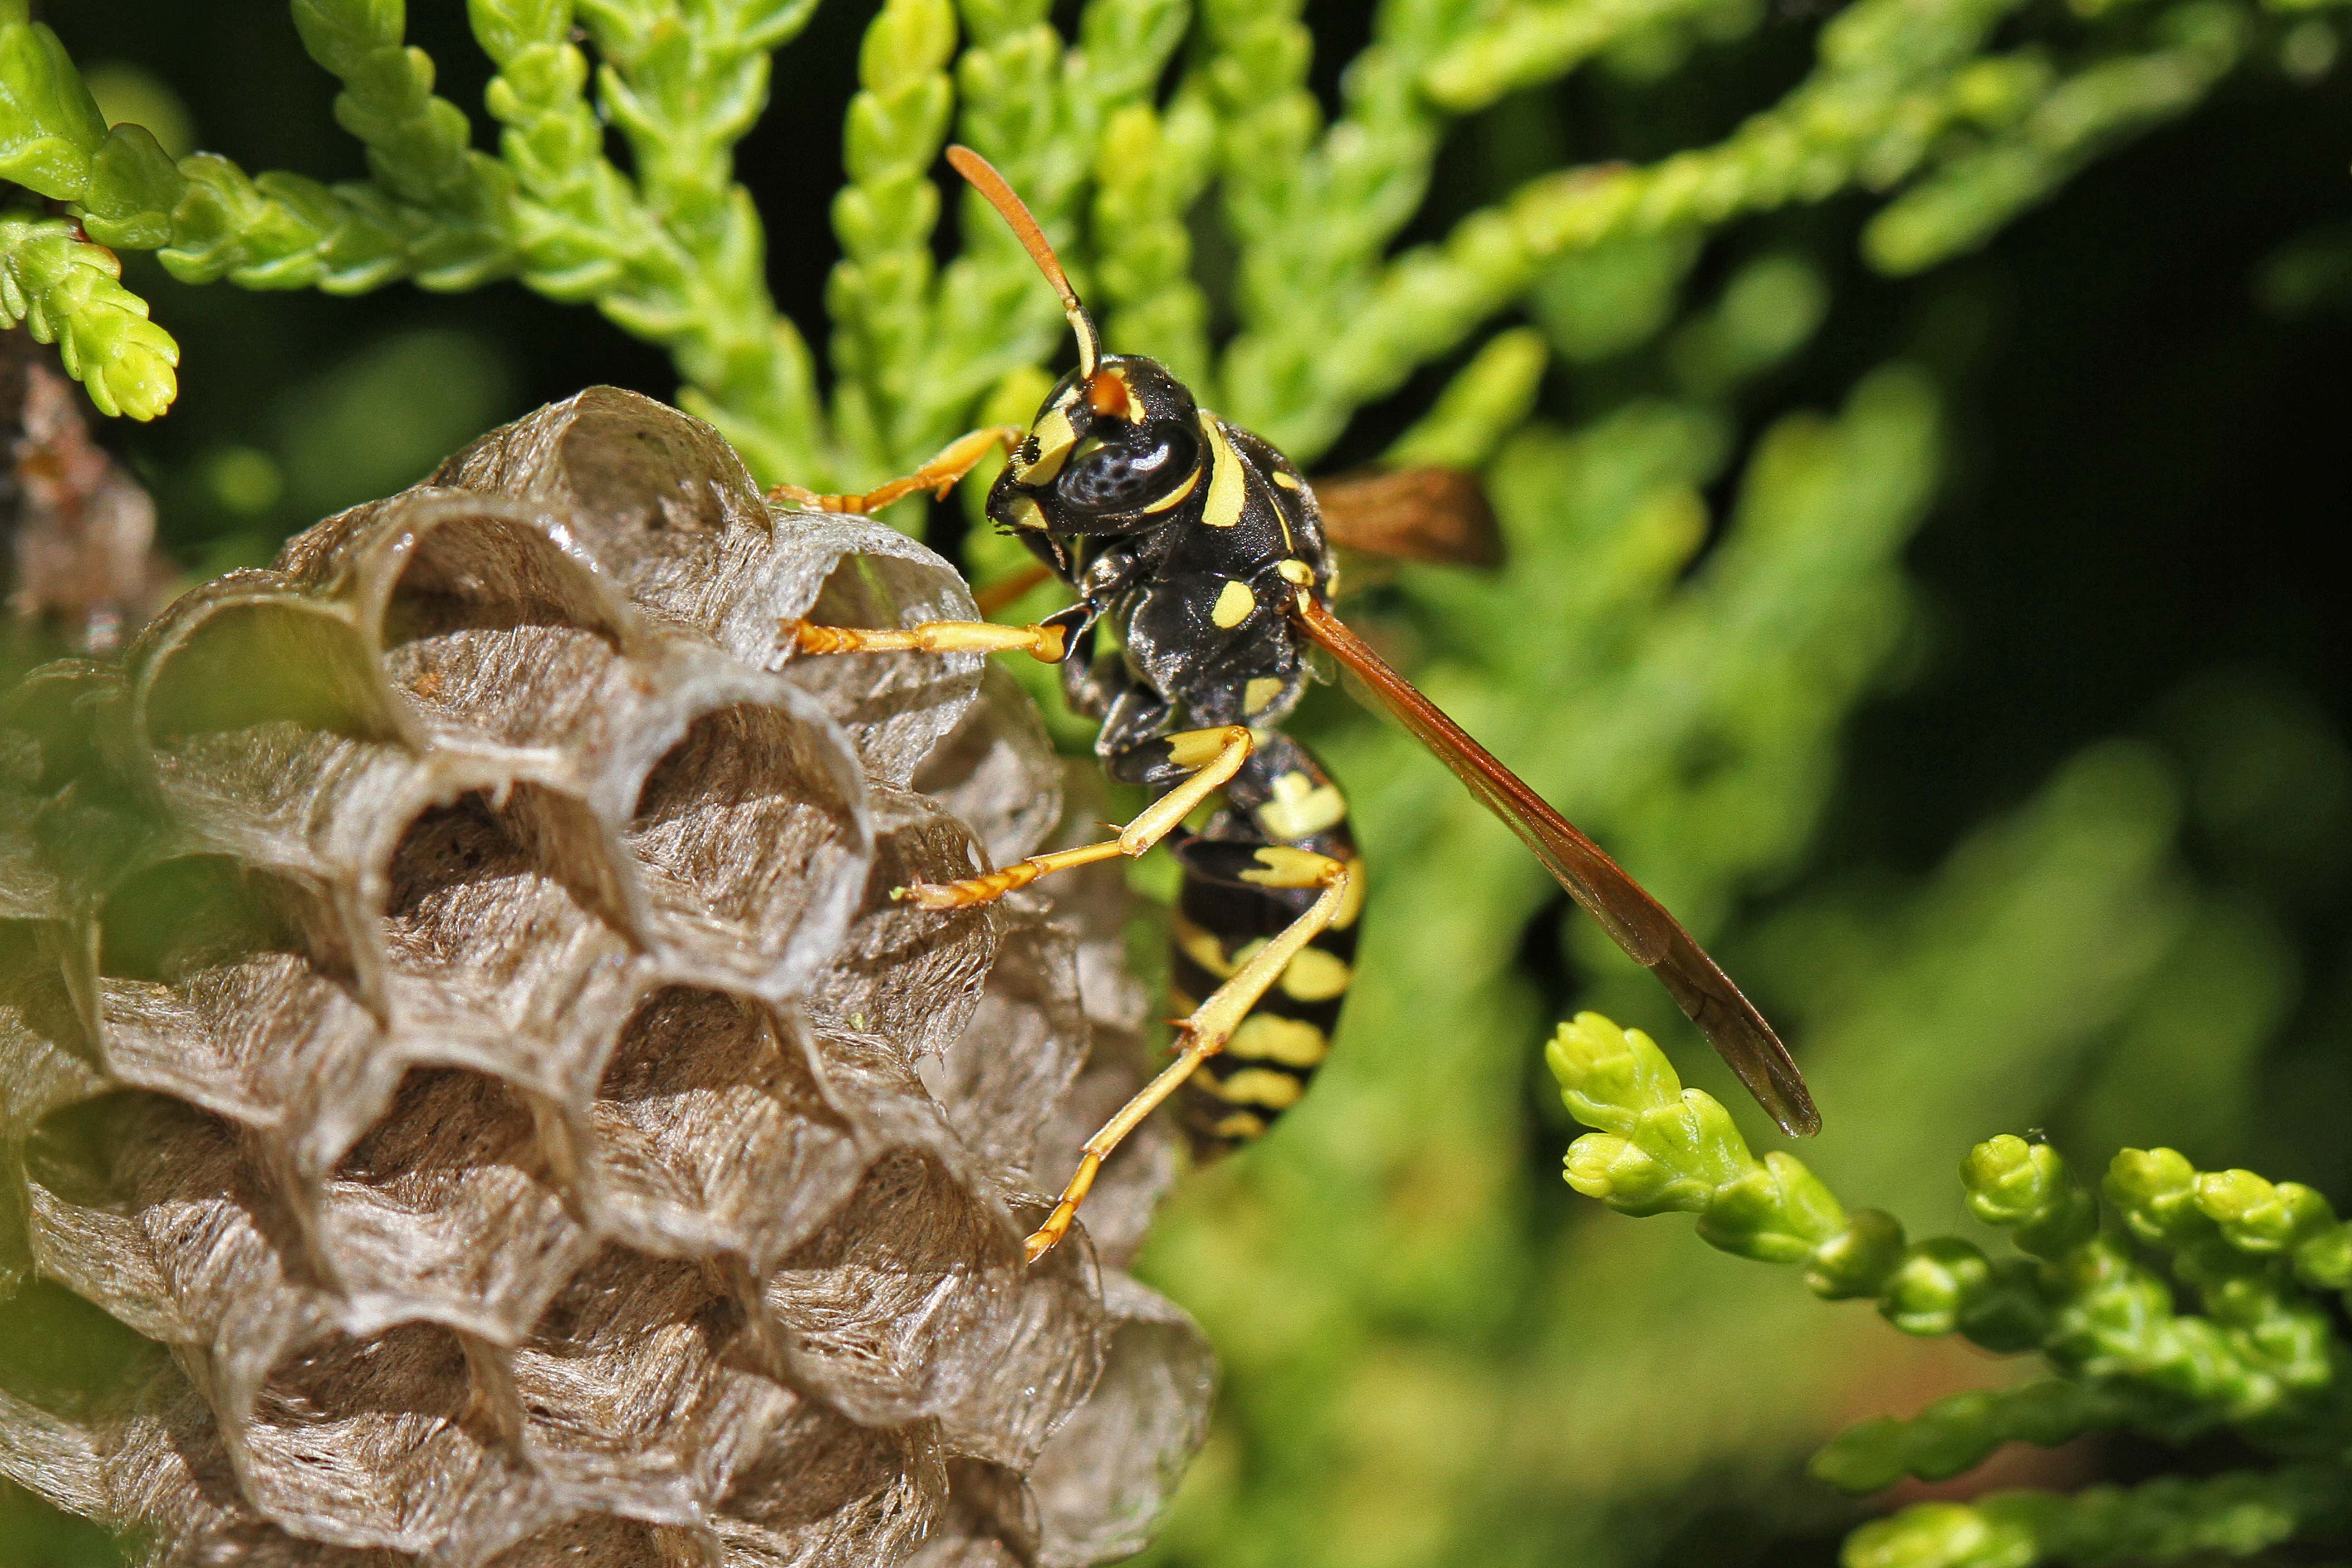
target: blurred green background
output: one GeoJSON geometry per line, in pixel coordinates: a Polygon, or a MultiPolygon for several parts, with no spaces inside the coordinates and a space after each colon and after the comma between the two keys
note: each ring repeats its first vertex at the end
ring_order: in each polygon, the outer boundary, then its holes
{"type": "MultiPolygon", "coordinates": [[[[1513,555],[1498,575],[1410,569],[1351,606],[1444,702],[1697,928],[1797,1047],[1828,1122],[1805,1159],[1850,1202],[1889,1206],[1917,1232],[1969,1231],[1954,1169],[1971,1141],[2038,1126],[2092,1171],[2118,1145],[2168,1142],[2205,1168],[2241,1163],[2352,1200],[2351,657],[2333,541],[2352,516],[2352,96],[2331,15],[2313,12],[2188,116],[2115,150],[1977,250],[1902,279],[1866,267],[1858,239],[1878,199],[1853,193],[1694,235],[1621,241],[1559,261],[1515,312],[1549,351],[1533,417],[1501,441],[1488,469],[1513,555]]],[[[1644,1026],[1774,1147],[1693,1033],[1432,761],[1328,689],[1297,724],[1349,787],[1375,879],[1360,984],[1318,1090],[1262,1145],[1189,1182],[1168,1205],[1145,1271],[1208,1327],[1228,1372],[1217,1428],[1150,1563],[1200,1567],[1824,1563],[1864,1511],[1802,1478],[1803,1457],[1844,1422],[2013,1376],[2009,1364],[1809,1299],[1792,1279],[1707,1251],[1676,1221],[1637,1226],[1574,1197],[1558,1175],[1570,1128],[1538,1060],[1551,1021],[1584,1005],[1644,1026]]],[[[664,354],[510,284],[451,298],[396,288],[356,299],[184,288],[138,257],[127,275],[184,344],[180,405],[157,424],[101,433],[158,496],[165,544],[192,574],[263,562],[294,528],[412,481],[482,428],[596,381],[673,395],[664,354]]],[[[1718,33],[1638,38],[1560,83],[1507,96],[1453,126],[1413,240],[1563,163],[1655,157],[1716,139],[1804,76],[1830,6],[1779,0],[1718,33]]],[[[36,8],[93,74],[110,111],[244,163],[338,179],[363,172],[281,6],[268,0],[77,0],[36,8]]],[[[779,64],[773,104],[739,164],[766,217],[778,303],[820,340],[841,127],[869,4],[831,0],[779,64]]],[[[2125,1442],[2003,1456],[1955,1489],[2143,1478],[2179,1457],[2125,1442]]],[[[0,1562],[101,1562],[102,1544],[0,1485],[0,1562]]],[[[488,75],[457,4],[418,2],[409,33],[442,63],[441,93],[471,107],[488,75]]],[[[1422,415],[1462,353],[1359,415],[1320,468],[1369,460],[1422,415]]],[[[1367,5],[1315,0],[1310,84],[1329,108],[1371,25],[1367,5]]],[[[5,1356],[60,1365],[100,1331],[69,1324],[5,1356]]],[[[962,512],[933,513],[933,543],[961,548],[962,512]]],[[[2020,35],[2066,24],[2053,5],[2022,12],[2020,35]]]]}

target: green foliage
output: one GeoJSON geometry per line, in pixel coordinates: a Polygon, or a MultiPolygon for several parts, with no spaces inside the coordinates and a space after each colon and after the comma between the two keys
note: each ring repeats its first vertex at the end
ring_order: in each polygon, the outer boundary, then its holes
{"type": "MultiPolygon", "coordinates": [[[[1906,565],[1952,438],[1984,418],[1964,340],[2006,284],[1964,266],[1904,286],[1853,281],[1841,247],[1899,279],[1981,246],[2100,155],[2235,83],[2324,77],[2339,15],[2324,5],[2182,0],[2028,7],[2015,0],[1856,0],[1822,19],[1744,0],[1384,0],[1345,71],[1322,70],[1298,0],[868,0],[837,192],[756,211],[737,160],[808,0],[469,0],[465,17],[490,70],[483,127],[437,89],[397,0],[299,0],[293,16],[366,177],[330,183],[180,152],[97,112],[53,36],[0,0],[0,174],[79,217],[26,206],[0,219],[0,301],[52,332],[127,413],[169,403],[172,349],[96,246],[150,252],[177,279],[331,292],[515,283],[603,316],[668,354],[685,405],[720,426],[765,479],[849,489],[902,471],[971,425],[1028,418],[1067,339],[1055,302],[998,220],[966,192],[944,227],[937,153],[952,137],[995,161],[1034,208],[1117,348],[1151,353],[1301,460],[1449,461],[1483,468],[1511,551],[1502,574],[1403,568],[1346,609],[1451,710],[1638,873],[1739,974],[1797,1045],[1830,1121],[1808,1160],[1729,1158],[1734,1119],[1669,1093],[1587,1148],[1585,1174],[1647,1206],[1689,1209],[1730,1250],[1796,1264],[1817,1294],[1874,1300],[1901,1336],[1658,1228],[1580,1223],[1528,1146],[1557,1147],[1524,1068],[1564,989],[1683,1050],[1691,1035],[1651,984],[1577,920],[1553,939],[1557,889],[1413,743],[1319,693],[1298,722],[1346,785],[1376,883],[1340,1051],[1273,1140],[1184,1185],[1145,1262],[1207,1325],[1229,1370],[1215,1436],[1150,1561],[1195,1568],[1628,1565],[1693,1550],[1674,1521],[1730,1510],[1748,1536],[1847,1526],[1793,1466],[1856,1410],[1927,1407],[1831,1444],[1822,1473],[1853,1489],[1965,1472],[1998,1445],[2118,1431],[2240,1436],[2279,1456],[2270,1471],[1931,1505],[1853,1535],[1858,1562],[1985,1563],[2231,1550],[2309,1531],[2343,1478],[2292,1444],[2326,1420],[2307,1307],[2341,1243],[2303,1188],[2199,1175],[2196,1204],[2116,1200],[2168,1241],[2081,1230],[2093,1207],[2032,1145],[1969,1176],[1970,1201],[2023,1255],[1905,1232],[1953,1208],[1942,1156],[1995,1127],[2045,1123],[2071,1145],[2171,1142],[2209,1165],[2256,1159],[2258,1060],[2304,991],[2292,902],[2340,874],[2346,758],[2327,718],[2228,679],[2184,687],[2155,745],[2064,733],[1937,821],[1898,871],[1855,825],[1946,788],[1913,773],[1858,780],[1845,754],[1857,711],[1974,627],[1922,597],[1906,565]],[[837,249],[820,321],[777,309],[794,257],[837,249]],[[1936,1337],[2043,1353],[2052,1374],[2013,1387],[1936,1337]],[[1856,333],[1850,305],[1893,296],[1920,321],[1856,333]],[[1825,821],[1845,865],[1819,868],[1825,821]]],[[[255,413],[212,449],[152,458],[167,524],[211,568],[265,559],[282,528],[410,479],[518,398],[518,358],[459,331],[416,326],[289,363],[253,332],[255,413]]],[[[2352,295],[2340,223],[2278,251],[2260,296],[2280,316],[2320,320],[2352,295]]],[[[183,337],[271,318],[233,294],[155,296],[183,337]]],[[[1026,559],[977,526],[961,547],[976,581],[1026,559]]],[[[1065,744],[1088,739],[1024,660],[1065,744]]],[[[1693,1050],[1685,1076],[1731,1098],[1717,1065],[1693,1050]]]]}
{"type": "Polygon", "coordinates": [[[37,342],[57,343],[68,372],[82,382],[102,413],[151,420],[169,406],[176,393],[177,344],[148,318],[148,305],[120,284],[121,263],[109,250],[87,241],[71,222],[0,214],[0,331],[24,324],[37,342]]]}
{"type": "Polygon", "coordinates": [[[2352,1416],[2340,1377],[2352,1357],[2322,1298],[2352,1284],[2352,1232],[2315,1191],[2243,1172],[2200,1173],[2174,1150],[2126,1150],[2114,1160],[2104,1186],[2122,1229],[2104,1230],[2093,1194],[2071,1183],[2054,1148],[2006,1134],[1977,1145],[1960,1167],[1970,1212],[2010,1236],[2020,1256],[1993,1259],[1971,1241],[1948,1237],[1906,1243],[1900,1224],[1878,1210],[1849,1214],[1803,1164],[1783,1152],[1757,1160],[1720,1104],[1703,1090],[1685,1089],[1654,1042],[1590,1012],[1561,1026],[1546,1053],[1571,1115],[1597,1131],[1575,1141],[1565,1162],[1568,1184],[1623,1214],[1694,1213],[1702,1239],[1740,1258],[1804,1267],[1807,1286],[1825,1299],[1873,1298],[1889,1323],[1913,1335],[1960,1334],[1993,1352],[2040,1352],[2058,1376],[2049,1381],[1944,1398],[1914,1418],[1870,1420],[1845,1432],[1815,1457],[1813,1474],[1850,1492],[1877,1491],[1907,1476],[1937,1480],[1970,1469],[2009,1441],[2053,1446],[2097,1430],[2129,1429],[2176,1442],[2226,1427],[2257,1448],[2295,1462],[2191,1483],[2167,1478],[2137,1489],[2100,1488],[2074,1498],[2031,1492],[1997,1493],[1970,1505],[1921,1504],[1855,1532],[1843,1555],[1849,1568],[2020,1568],[2042,1561],[2175,1560],[2209,1552],[2242,1556],[2344,1520],[2347,1479],[2341,1468],[2352,1416]],[[2195,1295],[2201,1315],[2175,1310],[2175,1284],[2195,1295]]]}
{"type": "MultiPolygon", "coordinates": [[[[1869,227],[1864,249],[1886,271],[1913,271],[1974,246],[2108,144],[2195,105],[2244,54],[2259,15],[2225,0],[2182,0],[2148,16],[2118,5],[2061,59],[2042,43],[1988,56],[1983,47],[2021,0],[1862,0],[1824,26],[1813,74],[1720,142],[1639,165],[1560,172],[1458,222],[1442,243],[1387,254],[1424,197],[1449,121],[1602,56],[1654,75],[1695,43],[1740,38],[1761,15],[1744,0],[1642,0],[1618,5],[1391,0],[1345,79],[1341,114],[1328,126],[1306,81],[1313,47],[1297,4],[1208,3],[1195,23],[1184,0],[1089,0],[1071,45],[1031,0],[893,0],[869,24],[832,222],[844,251],[828,290],[835,384],[827,416],[805,343],[767,293],[762,222],[732,176],[732,151],[767,104],[772,52],[803,28],[815,0],[468,0],[474,35],[497,68],[485,101],[504,130],[497,158],[474,150],[464,110],[434,93],[435,63],[405,41],[400,0],[293,0],[293,18],[310,55],[341,84],[335,117],[365,147],[371,179],[330,186],[201,153],[174,161],[138,126],[107,127],[54,36],[16,4],[0,20],[0,174],[71,207],[101,244],[157,251],[181,279],[357,291],[398,279],[461,289],[512,274],[552,298],[585,301],[674,356],[687,405],[718,423],[767,477],[822,486],[902,472],[967,426],[989,391],[1054,352],[1056,316],[1012,241],[966,196],[961,253],[941,268],[931,253],[940,205],[929,171],[951,129],[1000,164],[1085,279],[1099,278],[1114,344],[1150,344],[1235,417],[1305,460],[1328,447],[1360,405],[1391,392],[1538,284],[1557,258],[1719,227],[1736,216],[1861,188],[1904,191],[1869,227]],[[1237,253],[1231,342],[1211,355],[1208,298],[1190,276],[1186,215],[1213,180],[1237,253]],[[1164,105],[1154,89],[1189,29],[1198,45],[1164,105]],[[628,174],[606,155],[606,124],[627,144],[628,174]],[[574,23],[601,59],[593,76],[574,23]]],[[[1692,375],[1722,384],[1729,374],[1694,343],[1692,375]]]]}

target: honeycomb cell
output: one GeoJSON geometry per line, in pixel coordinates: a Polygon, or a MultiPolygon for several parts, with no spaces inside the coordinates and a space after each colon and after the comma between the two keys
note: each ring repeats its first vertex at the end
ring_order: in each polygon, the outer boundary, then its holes
{"type": "Polygon", "coordinates": [[[761,1270],[823,1223],[853,1189],[868,1157],[861,1132],[828,1098],[794,1029],[766,1005],[742,996],[687,986],[666,986],[646,997],[630,1016],[588,1110],[583,1182],[589,1205],[609,1233],[647,1251],[676,1255],[730,1253],[761,1270]]]}
{"type": "Polygon", "coordinates": [[[419,1315],[500,1342],[512,1342],[598,1245],[591,1230],[575,1216],[566,1173],[541,1142],[539,1120],[518,1090],[498,1078],[460,1068],[411,1068],[385,1113],[343,1156],[317,1192],[310,1225],[343,1294],[357,1309],[348,1321],[419,1315]]]}

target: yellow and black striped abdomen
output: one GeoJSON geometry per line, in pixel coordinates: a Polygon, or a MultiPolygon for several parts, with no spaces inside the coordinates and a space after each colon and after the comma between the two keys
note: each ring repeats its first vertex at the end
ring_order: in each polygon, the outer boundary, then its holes
{"type": "Polygon", "coordinates": [[[1175,847],[1185,872],[1174,920],[1171,985],[1173,1012],[1187,1015],[1314,901],[1315,890],[1266,888],[1243,879],[1257,867],[1255,851],[1269,842],[1291,845],[1343,861],[1353,872],[1348,900],[1334,921],[1299,952],[1218,1054],[1206,1059],[1182,1090],[1183,1115],[1198,1155],[1214,1154],[1260,1135],[1302,1095],[1327,1055],[1353,973],[1364,877],[1338,792],[1292,742],[1307,771],[1275,774],[1276,789],[1254,811],[1241,803],[1255,791],[1234,789],[1234,809],[1205,837],[1189,838],[1175,847]],[[1307,821],[1285,814],[1283,796],[1300,794],[1281,784],[1305,775],[1324,796],[1307,821]]]}

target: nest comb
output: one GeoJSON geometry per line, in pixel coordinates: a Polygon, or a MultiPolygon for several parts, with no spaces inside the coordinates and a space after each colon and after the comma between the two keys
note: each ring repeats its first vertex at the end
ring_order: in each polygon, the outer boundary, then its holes
{"type": "Polygon", "coordinates": [[[1171,1167],[1164,1140],[1125,1156],[1087,1208],[1092,1237],[1024,1269],[1019,1243],[1095,1122],[1137,1084],[1141,996],[1121,970],[1118,877],[946,917],[892,904],[888,889],[1029,852],[1055,830],[1063,777],[1025,697],[971,655],[782,660],[779,618],[886,626],[974,614],[966,586],[937,556],[869,520],[772,510],[709,428],[647,399],[597,389],[488,437],[417,488],[310,529],[267,571],[231,574],[178,600],[113,668],[69,662],[36,672],[0,705],[0,1297],[80,1299],[131,1333],[95,1387],[12,1366],[0,1375],[0,1473],[123,1534],[152,1564],[1081,1564],[1133,1552],[1202,1433],[1213,1366],[1188,1319],[1119,1272],[1171,1167]]]}

